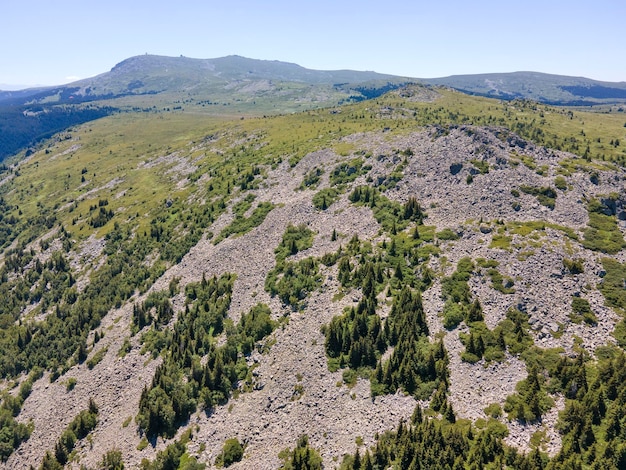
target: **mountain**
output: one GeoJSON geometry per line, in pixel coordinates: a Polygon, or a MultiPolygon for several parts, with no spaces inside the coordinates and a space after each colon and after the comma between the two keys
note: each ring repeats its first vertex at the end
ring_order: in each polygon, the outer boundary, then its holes
{"type": "Polygon", "coordinates": [[[165,109],[217,115],[231,114],[248,115],[287,113],[334,105],[344,101],[370,98],[405,83],[408,79],[370,72],[309,70],[294,64],[275,61],[262,61],[233,56],[207,60],[146,55],[130,58],[118,64],[110,71],[92,78],[61,86],[0,93],[0,160],[16,153],[21,149],[68,127],[116,112],[141,109],[145,112],[165,109]]]}
{"type": "MultiPolygon", "coordinates": [[[[125,97],[140,97],[148,94],[153,101],[155,95],[165,95],[170,99],[170,103],[184,95],[186,102],[191,103],[195,100],[207,100],[225,97],[232,99],[238,96],[272,95],[275,101],[291,101],[291,96],[285,97],[285,84],[297,84],[318,87],[325,93],[334,86],[392,81],[396,83],[408,80],[404,78],[372,72],[360,72],[347,70],[329,71],[310,70],[291,63],[250,59],[238,56],[231,56],[214,59],[199,59],[146,55],[132,57],[121,62],[106,73],[59,87],[51,87],[36,94],[34,89],[21,92],[34,103],[71,103],[104,100],[113,100],[125,97]]],[[[20,98],[15,92],[4,92],[0,100],[20,98]]],[[[304,93],[300,86],[298,94],[304,93]]]]}
{"type": "Polygon", "coordinates": [[[0,102],[10,100],[18,100],[37,94],[48,87],[39,87],[23,88],[8,86],[0,85],[0,102]]]}
{"type": "MultiPolygon", "coordinates": [[[[401,77],[387,74],[346,70],[324,71],[307,69],[296,64],[277,61],[251,59],[239,56],[230,56],[212,59],[199,59],[150,55],[130,57],[114,66],[109,72],[63,86],[0,92],[0,103],[9,100],[16,104],[22,98],[32,97],[30,101],[36,103],[69,103],[115,99],[129,96],[137,98],[143,95],[167,95],[172,102],[172,96],[184,93],[188,104],[198,101],[237,96],[245,101],[270,93],[275,101],[292,101],[292,96],[284,93],[285,89],[276,90],[276,84],[306,84],[328,92],[328,87],[343,93],[344,100],[351,93],[358,99],[361,88],[412,82],[450,87],[466,93],[505,99],[528,99],[549,104],[571,106],[623,103],[626,99],[626,82],[604,82],[582,77],[574,77],[531,72],[500,73],[465,75],[428,79],[401,77]]],[[[337,98],[336,94],[325,98],[331,101],[337,98]]]]}
{"type": "Polygon", "coordinates": [[[329,71],[310,70],[293,63],[251,59],[238,56],[230,56],[213,59],[197,59],[182,57],[170,57],[146,55],[129,58],[118,64],[108,73],[72,84],[97,90],[101,87],[103,94],[134,90],[138,92],[188,91],[206,86],[210,88],[216,84],[224,86],[240,81],[272,80],[279,82],[299,82],[311,85],[329,85],[341,83],[358,83],[377,80],[398,80],[400,77],[372,72],[360,72],[347,70],[329,71]]]}
{"type": "Polygon", "coordinates": [[[0,374],[2,378],[0,457],[5,468],[72,466],[154,468],[233,464],[235,468],[274,468],[303,459],[351,468],[357,458],[375,459],[382,468],[408,465],[485,467],[503,462],[518,468],[568,468],[583,464],[623,469],[626,453],[619,418],[623,413],[624,314],[625,126],[622,113],[588,113],[512,99],[521,98],[564,104],[615,103],[623,99],[624,85],[531,73],[451,77],[417,85],[418,80],[366,72],[308,70],[294,64],[229,57],[208,60],[141,56],[124,61],[105,74],[65,86],[0,93],[0,143],[6,157],[38,139],[39,143],[0,168],[0,374]],[[499,100],[467,96],[434,85],[478,95],[496,94],[499,100]]]}
{"type": "Polygon", "coordinates": [[[450,87],[466,93],[508,100],[521,98],[558,105],[584,106],[619,104],[626,101],[626,83],[610,83],[578,78],[527,72],[457,76],[429,80],[350,70],[326,71],[311,70],[292,63],[250,59],[238,56],[207,59],[145,55],[126,59],[101,75],[62,86],[0,92],[0,161],[20,150],[69,127],[116,112],[165,110],[220,115],[270,115],[295,112],[373,98],[407,83],[417,83],[450,87]]]}
{"type": "MultiPolygon", "coordinates": [[[[108,100],[121,110],[56,133],[0,169],[0,468],[50,468],[300,468],[585,468],[625,468],[626,444],[623,429],[626,359],[626,195],[626,126],[621,112],[594,113],[522,101],[503,101],[414,84],[396,87],[376,97],[278,115],[225,112],[201,112],[200,102],[166,102],[143,74],[141,92],[108,100]]],[[[107,75],[76,86],[66,97],[122,93],[107,75]]],[[[237,107],[244,90],[226,68],[236,86],[221,96],[237,107]]],[[[296,66],[284,65],[283,77],[304,73],[296,66]]],[[[119,67],[128,78],[137,61],[119,67]]],[[[276,97],[286,83],[272,80],[276,97]]],[[[96,101],[75,106],[96,110],[96,101]]]]}
{"type": "Polygon", "coordinates": [[[466,93],[508,100],[513,99],[527,99],[544,103],[565,106],[590,106],[602,104],[626,103],[626,82],[604,82],[581,77],[575,77],[547,74],[535,72],[515,72],[507,73],[460,75],[424,80],[424,82],[435,85],[448,86],[466,93]]]}

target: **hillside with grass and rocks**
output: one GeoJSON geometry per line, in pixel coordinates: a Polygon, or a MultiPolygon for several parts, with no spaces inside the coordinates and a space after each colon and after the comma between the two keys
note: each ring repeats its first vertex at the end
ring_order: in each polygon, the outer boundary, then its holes
{"type": "Polygon", "coordinates": [[[10,160],[0,172],[0,389],[0,468],[278,469],[321,468],[624,468],[626,457],[623,417],[626,332],[626,218],[624,128],[620,113],[588,113],[523,101],[504,102],[413,84],[370,99],[286,115],[232,117],[168,111],[115,114],[69,128],[10,160]]]}

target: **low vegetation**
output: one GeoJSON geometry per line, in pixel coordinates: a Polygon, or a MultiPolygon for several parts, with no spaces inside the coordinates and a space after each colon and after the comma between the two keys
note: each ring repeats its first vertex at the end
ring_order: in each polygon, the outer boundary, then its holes
{"type": "Polygon", "coordinates": [[[97,406],[94,401],[90,399],[88,409],[81,411],[72,421],[67,427],[55,445],[54,453],[47,451],[40,468],[42,470],[56,468],[63,468],[70,460],[75,446],[78,441],[84,439],[90,432],[94,430],[97,424],[99,411],[97,406]]]}
{"type": "Polygon", "coordinates": [[[550,209],[554,209],[557,196],[556,191],[550,187],[540,187],[524,186],[520,186],[519,190],[525,193],[536,197],[538,202],[543,205],[550,209]]]}
{"type": "Polygon", "coordinates": [[[588,202],[588,213],[589,217],[588,228],[585,229],[582,244],[589,249],[609,254],[613,254],[617,253],[626,247],[626,243],[621,232],[618,227],[616,219],[613,215],[609,215],[611,212],[607,205],[596,199],[594,199],[588,202]]]}

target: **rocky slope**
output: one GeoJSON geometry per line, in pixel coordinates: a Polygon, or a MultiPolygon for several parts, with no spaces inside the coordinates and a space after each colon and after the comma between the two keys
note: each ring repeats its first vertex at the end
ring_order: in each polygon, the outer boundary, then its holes
{"type": "MultiPolygon", "coordinates": [[[[441,277],[450,275],[461,258],[496,260],[501,274],[513,281],[514,293],[496,291],[485,271],[477,270],[468,282],[473,296],[481,301],[487,326],[494,327],[512,306],[528,314],[535,345],[547,348],[561,347],[564,354],[571,354],[577,341],[592,355],[596,347],[615,342],[611,334],[619,318],[596,288],[602,277],[601,253],[587,249],[580,243],[588,221],[587,201],[616,193],[623,196],[626,173],[618,168],[578,161],[575,171],[563,171],[574,156],[538,147],[498,128],[465,127],[417,129],[402,136],[390,136],[384,132],[356,134],[343,139],[356,150],[343,156],[328,148],[309,154],[294,167],[285,162],[270,170],[255,193],[257,202],[269,201],[277,205],[260,225],[242,236],[229,238],[217,244],[205,237],[155,283],[151,291],[166,290],[171,280],[180,277],[180,290],[173,303],[177,313],[184,309],[183,287],[204,277],[230,272],[237,273],[229,315],[234,321],[260,301],[269,305],[275,318],[289,318],[266,341],[270,351],[251,355],[249,362],[254,365],[254,390],[240,394],[210,414],[195,412],[187,425],[195,430],[187,451],[212,467],[226,439],[236,437],[246,444],[244,459],[231,468],[278,468],[280,450],[294,446],[298,435],[308,433],[311,445],[320,451],[327,469],[338,465],[343,454],[374,443],[375,435],[409,418],[417,401],[401,393],[370,398],[369,381],[360,378],[352,389],[342,383],[342,371],[328,371],[321,327],[361,298],[360,289],[345,291],[338,286],[336,267],[323,268],[323,287],[310,294],[302,311],[294,312],[264,290],[265,277],[275,264],[274,252],[289,224],[304,224],[315,233],[313,247],[297,254],[295,259],[334,252],[354,236],[377,243],[386,238],[369,208],[352,205],[348,199],[351,186],[386,183],[394,172],[402,176],[384,195],[402,203],[414,195],[428,214],[424,224],[452,230],[459,238],[436,240],[440,252],[428,262],[438,278],[422,297],[432,340],[442,336],[450,359],[449,400],[459,418],[485,418],[484,407],[503,401],[528,374],[520,358],[508,354],[503,362],[462,362],[463,345],[458,334],[467,331],[464,324],[450,331],[442,327],[441,277]],[[313,195],[330,184],[329,175],[338,163],[361,157],[372,169],[356,179],[327,211],[314,208],[313,195]],[[553,187],[558,176],[566,181],[566,189],[558,189],[553,209],[541,203],[535,195],[522,192],[520,187],[553,187]],[[570,321],[572,296],[587,299],[598,321],[595,325],[570,321]],[[303,177],[314,168],[324,169],[319,188],[299,190],[303,177]],[[581,259],[585,271],[573,275],[564,268],[563,259],[581,259]],[[544,222],[540,229],[515,232],[515,223],[544,222]],[[579,236],[577,242],[562,227],[579,236]],[[331,241],[333,230],[340,236],[331,241]]],[[[88,440],[81,441],[69,467],[97,467],[104,452],[119,449],[128,468],[136,468],[144,457],[151,459],[168,444],[160,438],[138,451],[141,439],[134,421],[143,387],[150,384],[159,360],[142,353],[138,335],[131,338],[131,351],[123,357],[117,355],[130,330],[132,302],[110,311],[99,329],[105,333],[89,356],[105,349],[104,359],[91,369],[85,363],[74,366],[51,384],[47,375],[37,381],[17,420],[34,423],[34,432],[1,467],[15,469],[37,466],[72,418],[94,397],[100,409],[100,420],[88,440]],[[71,391],[66,386],[69,378],[77,379],[71,391]]],[[[545,450],[554,454],[561,442],[553,426],[564,399],[555,395],[556,406],[537,424],[525,425],[500,418],[509,428],[507,442],[525,451],[530,447],[530,437],[538,430],[548,429],[545,450]]],[[[214,234],[229,223],[233,216],[226,212],[209,228],[214,234]]],[[[614,205],[621,232],[626,234],[621,198],[614,205]]],[[[97,240],[90,240],[90,253],[97,259],[104,256],[97,240]]],[[[379,313],[384,316],[389,306],[381,306],[379,313]]],[[[624,250],[614,257],[624,262],[624,250]]],[[[210,141],[201,150],[212,151],[210,141]]],[[[138,302],[146,297],[137,295],[131,300],[138,302]]]]}

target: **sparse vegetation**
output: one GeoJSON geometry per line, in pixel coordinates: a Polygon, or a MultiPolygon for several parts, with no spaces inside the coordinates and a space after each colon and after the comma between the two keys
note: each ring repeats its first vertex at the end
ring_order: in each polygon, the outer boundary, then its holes
{"type": "Polygon", "coordinates": [[[487,273],[491,280],[492,286],[494,289],[504,294],[511,294],[515,293],[515,289],[513,289],[514,281],[509,277],[504,276],[495,268],[489,268],[487,273]]]}
{"type": "Polygon", "coordinates": [[[441,240],[448,241],[452,241],[457,240],[460,238],[458,234],[454,231],[450,229],[446,228],[446,229],[436,233],[436,237],[441,240]]]}
{"type": "Polygon", "coordinates": [[[87,361],[87,365],[89,369],[93,369],[97,364],[101,362],[108,351],[108,348],[101,348],[87,361]]]}
{"type": "Polygon", "coordinates": [[[320,180],[320,179],[324,172],[323,169],[316,167],[305,175],[299,189],[312,189],[316,188],[320,180]]]}
{"type": "Polygon", "coordinates": [[[276,325],[270,318],[268,307],[264,305],[257,305],[248,314],[244,314],[236,328],[225,319],[230,303],[234,276],[226,274],[219,278],[204,279],[199,283],[188,284],[186,288],[187,306],[170,331],[157,323],[142,338],[149,348],[157,348],[156,352],[165,356],[163,364],[157,368],[151,386],[144,389],[139,404],[138,425],[149,436],[161,435],[172,436],[180,424],[185,421],[200,403],[208,411],[217,405],[226,403],[240,382],[250,382],[249,371],[244,355],[250,353],[255,343],[271,332],[276,325]],[[226,330],[226,343],[219,347],[215,345],[214,337],[226,330]],[[196,338],[181,349],[178,343],[185,338],[196,338]],[[200,356],[208,357],[205,364],[201,364],[200,356]]]}
{"type": "Polygon", "coordinates": [[[588,202],[588,210],[589,218],[588,227],[584,232],[583,246],[589,249],[609,254],[614,254],[620,251],[626,247],[626,243],[621,232],[618,227],[615,217],[607,214],[611,211],[605,204],[598,200],[594,199],[588,202]]]}
{"type": "Polygon", "coordinates": [[[540,187],[524,186],[520,186],[520,190],[525,193],[532,195],[536,197],[538,202],[543,205],[550,209],[554,209],[556,200],[557,194],[555,190],[549,187],[540,187]]]}
{"type": "Polygon", "coordinates": [[[186,430],[179,439],[168,445],[165,449],[158,452],[153,462],[146,459],[142,459],[140,467],[141,470],[164,470],[184,468],[199,469],[204,469],[205,465],[197,463],[196,458],[189,458],[186,453],[186,447],[192,436],[191,430],[186,430]]]}
{"type": "Polygon", "coordinates": [[[56,468],[63,468],[68,461],[77,441],[84,439],[96,427],[98,420],[98,408],[94,401],[90,398],[88,409],[81,411],[72,421],[67,427],[55,445],[54,453],[47,451],[43,459],[41,469],[56,468]]]}
{"type": "Polygon", "coordinates": [[[317,209],[324,210],[328,209],[339,197],[340,193],[336,188],[324,188],[318,192],[313,196],[312,203],[317,209]]]}
{"type": "Polygon", "coordinates": [[[262,223],[267,215],[273,208],[273,204],[266,202],[261,202],[253,211],[249,217],[237,214],[234,221],[221,232],[214,242],[216,244],[232,235],[242,235],[248,232],[262,223]]]}
{"type": "Polygon", "coordinates": [[[571,274],[582,274],[584,271],[584,264],[582,258],[571,259],[563,258],[563,264],[567,271],[571,274]]]}
{"type": "Polygon", "coordinates": [[[360,176],[366,174],[372,167],[368,165],[364,165],[364,160],[357,158],[348,162],[337,165],[330,174],[330,183],[334,186],[341,186],[354,181],[360,176]]]}
{"type": "Polygon", "coordinates": [[[573,297],[571,306],[572,310],[572,315],[571,313],[570,318],[574,323],[579,323],[582,321],[590,325],[595,325],[597,322],[597,317],[591,309],[589,302],[587,300],[580,297],[573,297]]]}
{"type": "MultiPolygon", "coordinates": [[[[469,311],[468,309],[471,304],[471,295],[468,282],[474,269],[474,265],[470,258],[463,258],[458,262],[456,271],[449,277],[442,279],[442,296],[445,302],[443,312],[444,319],[443,322],[445,328],[450,329],[455,328],[462,321],[466,319],[466,315],[469,311]]],[[[481,314],[475,317],[472,314],[472,318],[468,317],[468,321],[475,321],[482,318],[481,314]]]]}

